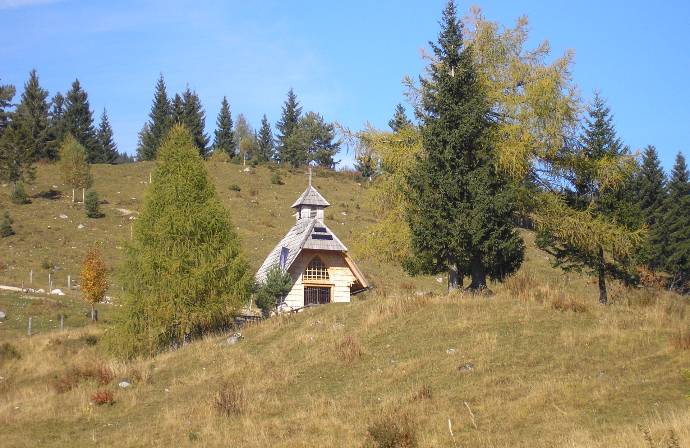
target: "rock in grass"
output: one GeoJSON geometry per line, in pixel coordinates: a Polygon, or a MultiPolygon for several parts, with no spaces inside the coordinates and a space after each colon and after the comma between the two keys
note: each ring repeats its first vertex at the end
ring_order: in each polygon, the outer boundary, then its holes
{"type": "Polygon", "coordinates": [[[118,384],[118,385],[120,388],[125,389],[131,386],[131,385],[132,384],[125,380],[124,380],[119,383],[118,384]]]}
{"type": "Polygon", "coordinates": [[[240,341],[244,337],[240,334],[242,333],[234,333],[234,334],[228,337],[227,340],[227,344],[229,345],[233,345],[240,341]]]}
{"type": "Polygon", "coordinates": [[[0,310],[0,321],[4,320],[6,317],[6,313],[2,310],[0,310]]]}

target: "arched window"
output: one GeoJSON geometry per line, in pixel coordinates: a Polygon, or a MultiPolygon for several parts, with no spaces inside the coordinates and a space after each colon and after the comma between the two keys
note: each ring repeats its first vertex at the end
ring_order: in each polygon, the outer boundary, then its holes
{"type": "Polygon", "coordinates": [[[329,278],[328,270],[319,257],[314,257],[310,262],[304,272],[303,279],[306,280],[328,280],[329,278]]]}

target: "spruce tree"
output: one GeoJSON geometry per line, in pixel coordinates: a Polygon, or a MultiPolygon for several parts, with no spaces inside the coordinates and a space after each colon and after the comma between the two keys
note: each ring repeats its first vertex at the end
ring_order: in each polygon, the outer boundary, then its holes
{"type": "Polygon", "coordinates": [[[258,144],[257,161],[264,163],[274,159],[274,141],[270,124],[265,113],[262,118],[260,130],[258,136],[258,144]]]}
{"type": "Polygon", "coordinates": [[[198,149],[201,156],[205,158],[208,154],[208,148],[209,138],[205,133],[205,113],[198,94],[187,87],[182,95],[183,109],[182,122],[192,135],[194,143],[198,149]]]}
{"type": "Polygon", "coordinates": [[[26,151],[34,154],[37,159],[50,160],[54,160],[58,154],[48,145],[49,132],[49,106],[47,100],[48,92],[40,86],[39,80],[36,70],[32,70],[26,83],[14,119],[17,126],[23,127],[27,137],[26,146],[26,151]]]}
{"type": "Polygon", "coordinates": [[[665,201],[664,214],[661,225],[666,238],[663,254],[664,266],[667,273],[671,275],[671,287],[679,289],[683,291],[687,290],[690,279],[690,176],[684,156],[678,152],[668,185],[668,196],[665,201]]]}
{"type": "Polygon", "coordinates": [[[112,347],[122,356],[131,357],[140,354],[151,354],[178,345],[191,338],[228,325],[237,309],[248,302],[253,282],[252,274],[242,253],[239,238],[209,179],[190,132],[180,125],[175,125],[160,148],[151,186],[139,218],[135,223],[133,239],[128,246],[123,271],[124,303],[113,333],[112,347]]]}
{"type": "Polygon", "coordinates": [[[26,126],[20,126],[13,120],[4,130],[2,136],[0,136],[0,181],[4,181],[12,183],[15,189],[23,182],[32,181],[35,176],[35,164],[37,157],[36,153],[32,149],[32,140],[29,130],[26,126]]]}
{"type": "Polygon", "coordinates": [[[12,113],[11,109],[13,105],[12,104],[12,100],[14,96],[16,91],[14,85],[4,85],[0,84],[0,138],[4,130],[8,125],[10,121],[12,113]]]}
{"type": "Polygon", "coordinates": [[[422,140],[424,150],[408,180],[410,197],[407,219],[410,227],[412,255],[404,265],[411,274],[449,272],[448,289],[456,289],[466,274],[471,276],[470,291],[485,290],[487,278],[501,280],[518,269],[524,257],[524,244],[511,221],[515,210],[516,197],[512,188],[495,166],[495,151],[492,145],[491,136],[493,123],[490,119],[491,108],[477,78],[470,48],[463,44],[462,26],[458,19],[454,2],[450,0],[444,10],[438,42],[430,44],[438,62],[429,66],[428,76],[422,79],[422,140]]]}
{"type": "Polygon", "coordinates": [[[653,269],[657,269],[663,265],[662,255],[666,242],[666,235],[661,225],[666,194],[666,178],[655,147],[649,144],[644,150],[641,165],[634,182],[636,200],[638,201],[642,216],[649,229],[649,243],[647,259],[647,265],[653,269]]]}
{"type": "Polygon", "coordinates": [[[404,128],[412,125],[412,122],[408,119],[406,115],[404,106],[401,104],[397,104],[395,111],[394,116],[388,123],[393,132],[397,132],[404,128]]]}
{"type": "Polygon", "coordinates": [[[179,93],[176,93],[171,103],[171,119],[173,124],[183,124],[184,120],[184,102],[182,98],[179,93]]]}
{"type": "Polygon", "coordinates": [[[233,133],[233,123],[229,106],[229,103],[224,95],[221,105],[221,108],[216,122],[217,128],[214,133],[214,137],[213,150],[224,152],[231,158],[235,155],[235,143],[233,133]]]}
{"type": "Polygon", "coordinates": [[[90,108],[87,92],[82,88],[78,79],[73,82],[70,90],[67,94],[65,100],[65,130],[71,134],[85,149],[89,163],[93,163],[98,157],[100,151],[94,126],[93,114],[90,108]]]}
{"type": "Polygon", "coordinates": [[[292,88],[288,92],[286,100],[282,108],[282,112],[281,119],[275,124],[279,132],[277,137],[276,158],[280,163],[289,162],[293,162],[302,158],[297,155],[288,153],[295,153],[294,149],[289,148],[289,139],[292,134],[298,127],[302,109],[292,88]]]}
{"type": "Polygon", "coordinates": [[[322,167],[333,169],[337,163],[334,159],[340,147],[340,141],[336,141],[335,128],[331,123],[327,123],[320,114],[313,112],[307,112],[300,120],[296,129],[294,129],[287,141],[287,145],[283,155],[284,161],[290,163],[292,166],[297,167],[307,163],[314,163],[322,167]]]}
{"type": "Polygon", "coordinates": [[[0,237],[5,238],[3,237],[8,237],[13,235],[16,233],[12,227],[13,221],[9,214],[9,212],[5,211],[0,220],[0,237]]]}
{"type": "Polygon", "coordinates": [[[49,120],[48,139],[47,143],[50,152],[58,153],[60,145],[66,134],[65,111],[65,101],[60,91],[53,96],[51,103],[51,107],[49,115],[49,120]]]}
{"type": "Polygon", "coordinates": [[[140,133],[139,146],[137,149],[139,160],[155,160],[159,146],[169,130],[172,122],[171,112],[171,106],[167,94],[166,84],[163,75],[161,74],[156,84],[154,97],[147,125],[140,133]]]}
{"type": "Polygon", "coordinates": [[[98,130],[97,136],[101,151],[97,163],[102,163],[113,164],[117,161],[118,153],[117,146],[113,139],[113,131],[109,121],[106,109],[104,109],[102,113],[98,130]]]}

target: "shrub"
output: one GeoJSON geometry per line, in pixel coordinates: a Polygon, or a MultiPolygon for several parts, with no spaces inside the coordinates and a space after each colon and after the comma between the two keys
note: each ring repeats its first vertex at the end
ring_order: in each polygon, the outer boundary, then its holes
{"type": "Polygon", "coordinates": [[[107,389],[100,389],[91,396],[91,400],[94,404],[99,405],[110,405],[114,404],[114,395],[112,391],[107,389]]]}
{"type": "Polygon", "coordinates": [[[15,234],[14,230],[12,227],[13,220],[11,218],[8,211],[6,211],[3,216],[2,220],[0,220],[0,237],[7,237],[11,236],[15,234]]]}
{"type": "Polygon", "coordinates": [[[6,342],[0,345],[0,365],[5,361],[15,359],[20,359],[21,357],[20,353],[16,347],[10,343],[6,342]]]}
{"type": "Polygon", "coordinates": [[[241,191],[241,187],[240,186],[236,184],[233,184],[228,188],[232,191],[239,192],[241,191]]]}
{"type": "Polygon", "coordinates": [[[277,266],[273,266],[267,273],[265,282],[258,287],[255,300],[256,304],[262,311],[266,315],[270,314],[289,292],[292,286],[292,279],[289,273],[281,269],[277,266]]]}
{"type": "Polygon", "coordinates": [[[417,441],[416,430],[412,422],[408,416],[404,414],[387,414],[370,425],[367,431],[368,435],[367,442],[364,447],[375,448],[414,448],[418,445],[417,441]]]}
{"type": "Polygon", "coordinates": [[[93,363],[85,365],[72,367],[60,377],[54,380],[53,386],[57,393],[64,393],[74,388],[80,383],[84,381],[93,381],[102,386],[109,384],[114,378],[114,373],[109,367],[101,363],[93,363]]]}
{"type": "Polygon", "coordinates": [[[239,384],[232,382],[224,382],[214,397],[214,407],[219,414],[227,417],[241,414],[244,412],[246,405],[246,396],[244,388],[239,384]]]}
{"type": "Polygon", "coordinates": [[[341,341],[336,344],[336,352],[340,360],[348,364],[359,358],[363,353],[361,345],[356,337],[349,335],[344,337],[341,341]]]}
{"type": "Polygon", "coordinates": [[[104,216],[100,210],[100,206],[98,194],[96,191],[90,190],[85,197],[85,210],[87,218],[100,218],[104,216]]]}
{"type": "Polygon", "coordinates": [[[102,301],[108,288],[108,284],[106,276],[106,267],[99,250],[96,248],[92,248],[87,253],[87,255],[82,265],[80,283],[80,287],[83,299],[91,304],[91,316],[92,320],[96,321],[95,304],[102,301]]]}
{"type": "Polygon", "coordinates": [[[10,196],[11,201],[15,204],[20,205],[26,204],[30,202],[25,190],[23,182],[17,182],[10,196]]]}
{"type": "Polygon", "coordinates": [[[42,269],[47,270],[52,269],[54,264],[47,259],[44,259],[41,264],[42,269]]]}
{"type": "Polygon", "coordinates": [[[278,185],[283,185],[284,183],[281,175],[278,171],[274,171],[271,176],[271,184],[278,185]]]}

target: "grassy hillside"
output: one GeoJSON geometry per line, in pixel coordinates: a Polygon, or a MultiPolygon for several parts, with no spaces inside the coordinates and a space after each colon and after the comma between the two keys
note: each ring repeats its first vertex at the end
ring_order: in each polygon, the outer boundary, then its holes
{"type": "MultiPolygon", "coordinates": [[[[241,330],[245,339],[231,346],[221,334],[147,360],[124,363],[108,357],[101,341],[116,303],[100,305],[102,320],[98,325],[88,324],[87,307],[74,293],[62,298],[0,292],[0,308],[8,311],[8,319],[0,325],[0,422],[2,446],[304,446],[361,446],[398,431],[416,439],[420,447],[452,446],[535,447],[658,447],[690,445],[690,379],[682,373],[690,367],[690,310],[687,298],[653,290],[628,290],[613,284],[611,306],[599,307],[591,279],[553,271],[545,254],[534,248],[531,233],[523,234],[528,242],[527,261],[519,273],[503,285],[493,285],[494,296],[446,295],[435,278],[408,279],[397,267],[360,259],[363,271],[378,287],[349,304],[335,304],[271,319],[241,330]],[[112,393],[113,404],[94,405],[96,391],[112,393]],[[27,317],[34,316],[35,337],[25,337],[27,317]],[[58,314],[67,314],[66,331],[58,331],[58,314]],[[124,390],[116,385],[124,379],[132,384],[124,390]]],[[[151,165],[137,165],[95,168],[96,188],[108,202],[103,220],[87,220],[80,206],[71,206],[64,187],[61,199],[35,198],[29,206],[10,206],[18,235],[0,241],[1,283],[18,283],[30,268],[45,275],[44,259],[58,277],[76,271],[87,246],[100,239],[111,267],[119,261],[130,220],[116,209],[138,210],[151,165]]],[[[292,224],[289,206],[307,182],[302,173],[284,174],[285,185],[272,185],[268,168],[247,175],[236,165],[208,162],[209,171],[234,220],[253,268],[292,224]],[[236,183],[242,191],[229,190],[236,183]]],[[[364,189],[348,177],[316,177],[315,184],[332,204],[326,220],[348,246],[372,217],[364,206],[357,207],[364,189]]],[[[54,167],[41,167],[34,195],[56,184],[54,167]]],[[[0,191],[1,206],[7,206],[8,187],[0,191]]]]}

